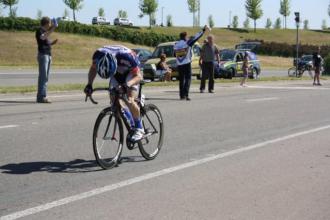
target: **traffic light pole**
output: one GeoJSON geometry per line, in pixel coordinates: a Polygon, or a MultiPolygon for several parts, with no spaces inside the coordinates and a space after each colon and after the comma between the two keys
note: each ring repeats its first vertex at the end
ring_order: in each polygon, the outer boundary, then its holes
{"type": "Polygon", "coordinates": [[[298,76],[298,65],[299,61],[298,63],[299,55],[299,28],[300,18],[300,14],[299,12],[295,12],[295,18],[297,31],[296,34],[296,76],[298,76]]]}

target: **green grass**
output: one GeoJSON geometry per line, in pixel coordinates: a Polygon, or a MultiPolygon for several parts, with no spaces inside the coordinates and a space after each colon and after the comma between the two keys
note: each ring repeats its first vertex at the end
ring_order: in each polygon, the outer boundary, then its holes
{"type": "MultiPolygon", "coordinates": [[[[0,94],[20,93],[24,94],[25,93],[34,93],[38,90],[36,86],[11,86],[7,87],[0,87],[0,94]]],[[[51,85],[48,87],[48,91],[53,92],[76,91],[83,91],[85,84],[66,84],[62,85],[51,85]]],[[[258,80],[248,80],[249,83],[272,82],[281,81],[299,81],[312,80],[308,77],[297,78],[293,77],[288,77],[282,76],[284,77],[265,77],[258,80]]],[[[174,81],[172,82],[153,82],[146,84],[146,87],[163,87],[178,86],[178,81],[174,81]]],[[[226,79],[216,79],[216,83],[224,84],[233,83],[237,83],[241,81],[241,78],[235,78],[230,80],[226,79]]],[[[109,86],[107,81],[103,83],[98,83],[94,84],[94,88],[100,88],[109,86]]],[[[193,80],[191,84],[198,84],[201,82],[198,80],[193,80]]],[[[330,77],[323,76],[321,80],[330,80],[330,77]]]]}

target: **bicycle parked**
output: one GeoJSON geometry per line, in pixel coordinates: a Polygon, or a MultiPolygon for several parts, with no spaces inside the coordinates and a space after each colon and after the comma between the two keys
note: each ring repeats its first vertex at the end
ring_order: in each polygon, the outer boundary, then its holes
{"type": "MultiPolygon", "coordinates": [[[[125,115],[120,100],[127,101],[125,86],[119,86],[118,88],[110,90],[109,94],[113,97],[110,101],[110,106],[101,111],[96,120],[93,132],[93,149],[97,163],[104,169],[109,169],[114,167],[120,162],[124,141],[124,130],[123,123],[127,130],[126,141],[126,145],[129,150],[132,150],[138,147],[142,156],[147,160],[152,160],[157,157],[163,144],[164,127],[162,115],[158,107],[153,104],[145,104],[145,98],[142,94],[142,87],[147,81],[141,81],[140,85],[138,98],[136,100],[140,108],[142,122],[145,133],[142,139],[136,142],[132,142],[131,137],[134,131],[130,121],[125,115]]],[[[92,95],[86,95],[86,101],[89,97],[93,104],[99,104],[93,99],[92,95]]],[[[109,91],[109,88],[97,88],[92,91],[100,91],[104,90],[109,91]]]]}
{"type": "Polygon", "coordinates": [[[293,66],[294,67],[289,68],[288,71],[288,76],[291,77],[302,77],[305,71],[308,71],[309,74],[312,78],[313,76],[312,72],[313,68],[313,60],[312,55],[304,55],[299,59],[298,60],[298,71],[296,71],[296,59],[294,59],[293,66]]]}

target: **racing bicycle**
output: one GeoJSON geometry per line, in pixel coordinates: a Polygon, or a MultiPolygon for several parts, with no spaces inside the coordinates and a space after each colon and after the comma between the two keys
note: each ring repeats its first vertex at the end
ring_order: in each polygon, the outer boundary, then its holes
{"type": "MultiPolygon", "coordinates": [[[[98,164],[100,166],[104,169],[110,169],[117,165],[121,160],[121,156],[124,144],[124,125],[127,131],[126,138],[126,145],[129,150],[132,150],[138,148],[142,156],[147,160],[152,160],[157,157],[163,144],[164,130],[164,125],[162,115],[157,106],[153,104],[145,104],[145,96],[141,93],[142,87],[148,81],[141,81],[139,89],[139,94],[136,100],[140,108],[142,123],[145,133],[143,137],[140,141],[134,142],[131,140],[134,130],[129,120],[125,115],[120,100],[127,101],[127,96],[123,89],[119,88],[109,90],[109,88],[99,88],[93,89],[93,92],[98,91],[108,91],[113,98],[110,98],[110,106],[102,110],[99,114],[94,125],[93,136],[93,148],[95,157],[98,164]]],[[[85,102],[89,98],[93,104],[99,104],[93,99],[92,95],[86,96],[85,102]]]]}

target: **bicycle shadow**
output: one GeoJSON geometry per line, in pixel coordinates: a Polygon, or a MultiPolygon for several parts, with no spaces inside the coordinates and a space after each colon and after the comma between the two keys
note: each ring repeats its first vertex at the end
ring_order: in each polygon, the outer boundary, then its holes
{"type": "MultiPolygon", "coordinates": [[[[8,164],[0,166],[0,170],[2,170],[2,173],[7,174],[21,175],[30,174],[36,172],[60,173],[84,173],[91,172],[102,171],[103,169],[99,167],[99,166],[95,160],[89,160],[77,159],[72,161],[66,162],[51,162],[47,161],[31,162],[16,163],[8,164]]],[[[145,162],[145,158],[138,156],[130,156],[128,157],[122,157],[119,164],[135,162],[145,162]]]]}
{"type": "Polygon", "coordinates": [[[8,164],[0,166],[0,170],[3,170],[2,173],[9,174],[14,174],[19,175],[30,174],[36,172],[62,173],[80,173],[93,172],[97,171],[102,170],[97,164],[95,160],[89,160],[89,161],[81,159],[77,159],[72,161],[66,162],[51,162],[47,161],[31,162],[16,163],[8,164]]]}

